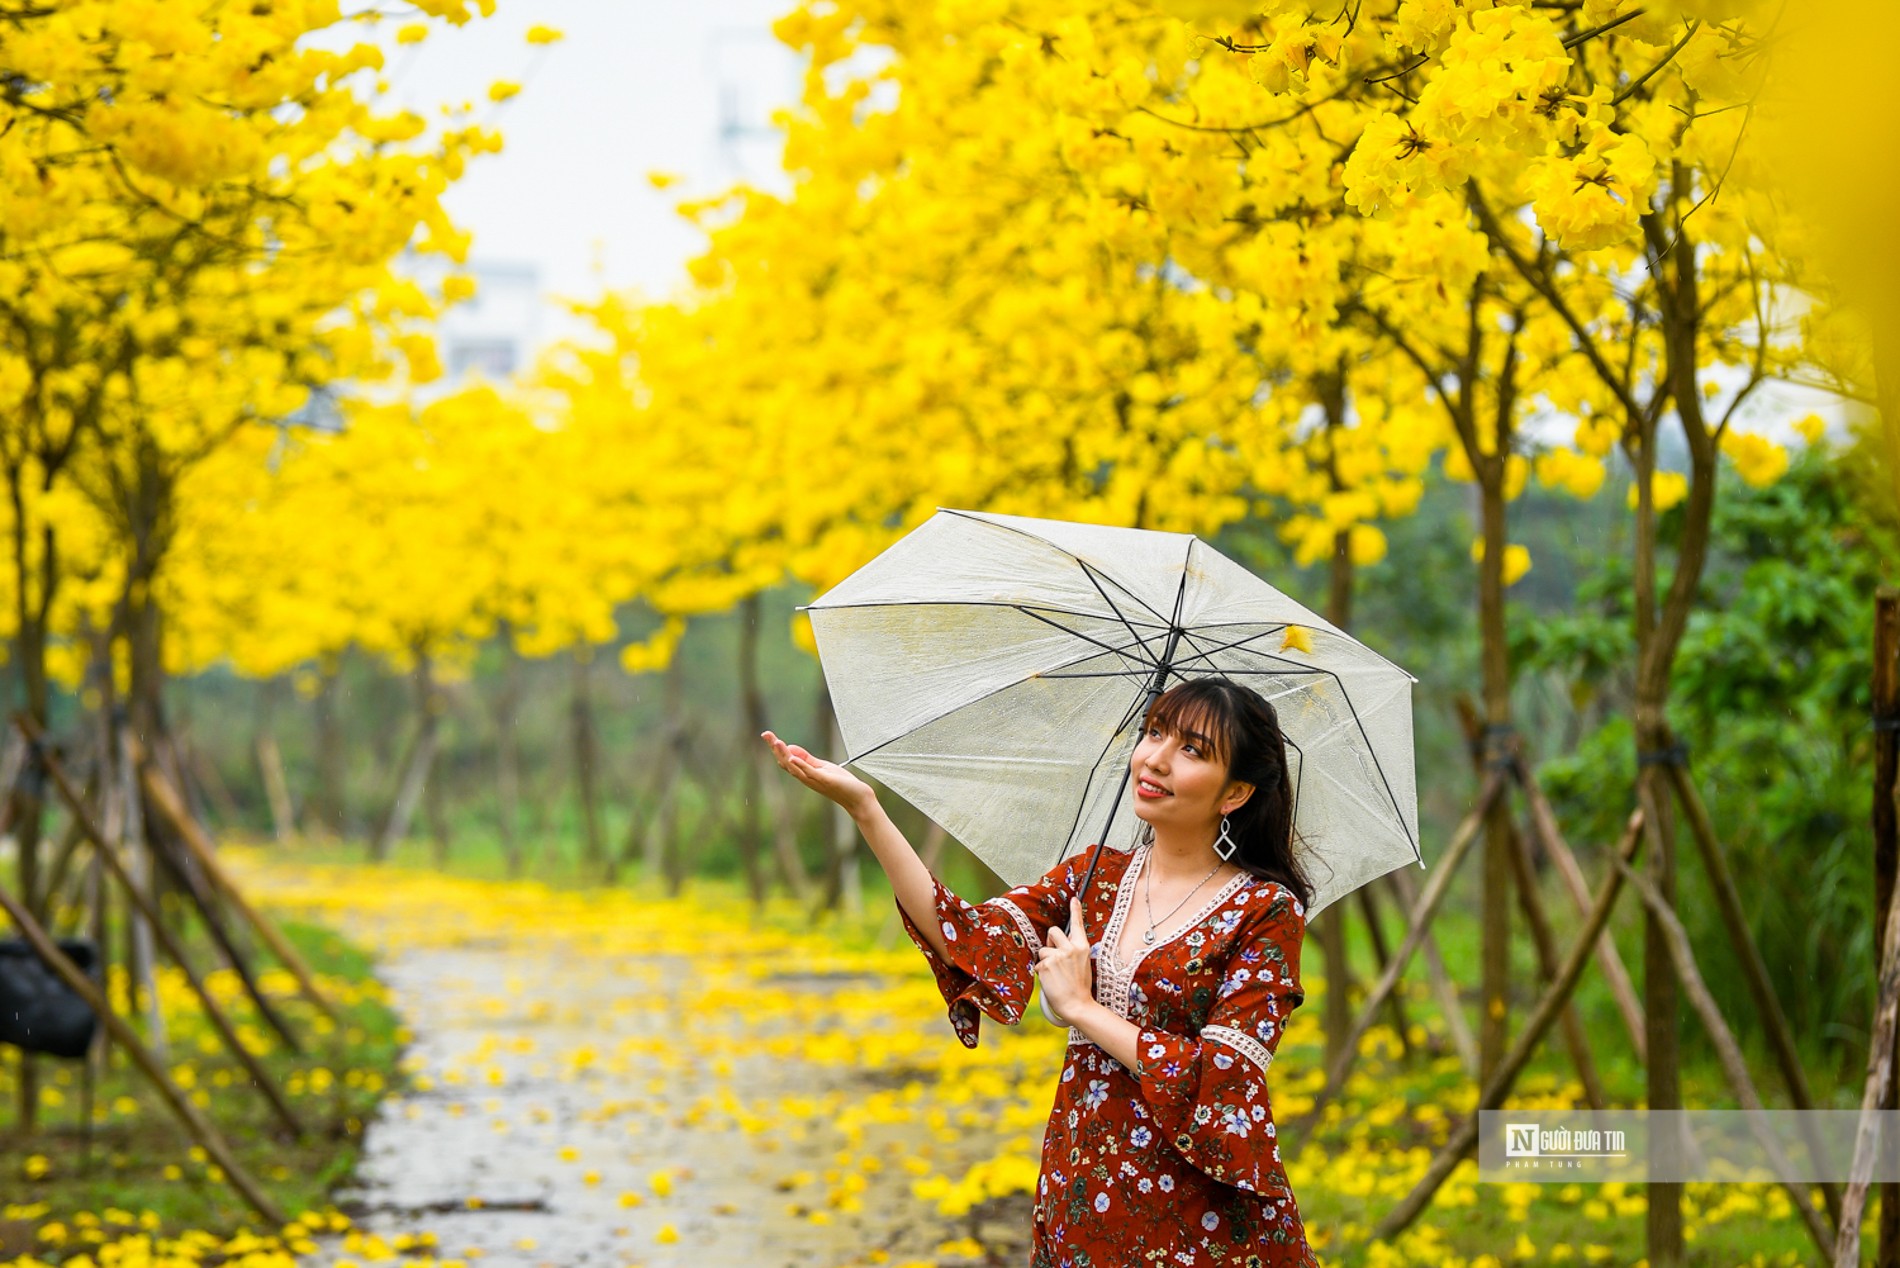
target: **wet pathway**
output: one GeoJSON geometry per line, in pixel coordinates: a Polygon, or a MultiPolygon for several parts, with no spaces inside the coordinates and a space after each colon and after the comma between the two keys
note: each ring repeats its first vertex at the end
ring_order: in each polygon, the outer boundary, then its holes
{"type": "Polygon", "coordinates": [[[745,953],[701,956],[605,946],[618,940],[585,928],[449,936],[391,937],[400,904],[387,910],[318,916],[382,950],[381,976],[414,1038],[404,1055],[416,1086],[388,1097],[369,1126],[356,1175],[335,1197],[358,1228],[303,1262],[335,1268],[380,1261],[399,1243],[421,1237],[440,1260],[484,1265],[685,1267],[1021,1264],[1026,1261],[1028,1197],[1020,1194],[951,1221],[910,1186],[930,1171],[954,1177],[998,1148],[995,1107],[965,1106],[951,1118],[935,1107],[930,1071],[904,1068],[906,1049],[960,1050],[936,1006],[881,1032],[875,1020],[894,992],[892,976],[790,964],[745,953]],[[829,1059],[807,1060],[817,1042],[829,1059]]]}

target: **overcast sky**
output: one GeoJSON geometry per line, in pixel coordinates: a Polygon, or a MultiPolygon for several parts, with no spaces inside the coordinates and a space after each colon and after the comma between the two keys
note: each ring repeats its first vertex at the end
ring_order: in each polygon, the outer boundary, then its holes
{"type": "MultiPolygon", "coordinates": [[[[432,35],[419,45],[396,47],[388,40],[403,18],[385,24],[379,40],[390,47],[385,67],[396,101],[434,116],[436,105],[474,101],[476,116],[503,131],[505,150],[476,159],[446,197],[451,216],[473,235],[471,262],[537,267],[544,293],[587,297],[632,286],[662,296],[684,276],[683,264],[699,245],[696,233],[670,210],[681,193],[702,194],[740,180],[779,188],[777,136],[765,135],[772,110],[797,98],[798,60],[771,36],[770,22],[791,7],[791,0],[501,0],[495,16],[455,28],[432,22],[432,35]],[[523,83],[521,95],[496,107],[487,101],[488,85],[503,78],[523,83]],[[567,37],[552,46],[528,46],[524,33],[537,23],[555,27],[567,37]],[[679,174],[683,184],[661,194],[645,178],[654,169],[679,174]],[[728,123],[741,130],[738,136],[721,136],[728,123]]],[[[545,340],[566,330],[551,300],[538,332],[545,340]]]]}

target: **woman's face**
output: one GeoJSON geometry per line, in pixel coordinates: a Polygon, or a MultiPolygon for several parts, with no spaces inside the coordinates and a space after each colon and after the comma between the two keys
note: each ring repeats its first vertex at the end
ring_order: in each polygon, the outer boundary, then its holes
{"type": "Polygon", "coordinates": [[[1231,803],[1240,785],[1229,782],[1225,763],[1214,757],[1209,737],[1195,733],[1178,734],[1158,726],[1150,726],[1139,740],[1130,761],[1136,816],[1157,826],[1213,830],[1224,813],[1231,812],[1232,804],[1223,809],[1223,792],[1231,803]]]}

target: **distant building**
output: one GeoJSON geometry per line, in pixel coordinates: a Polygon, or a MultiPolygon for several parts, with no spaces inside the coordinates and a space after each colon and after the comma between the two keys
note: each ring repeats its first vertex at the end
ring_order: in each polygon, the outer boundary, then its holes
{"type": "MultiPolygon", "coordinates": [[[[504,384],[530,367],[538,342],[541,301],[539,271],[532,265],[472,259],[456,271],[472,277],[476,285],[475,295],[448,308],[437,328],[444,377],[436,382],[418,387],[415,396],[425,402],[477,379],[504,384]]],[[[429,257],[430,267],[418,277],[435,292],[447,270],[440,257],[429,257]]]]}
{"type": "MultiPolygon", "coordinates": [[[[475,380],[503,385],[530,367],[538,348],[541,301],[539,271],[532,265],[471,259],[458,267],[439,254],[421,255],[406,250],[396,269],[414,279],[431,295],[439,297],[443,279],[452,272],[470,276],[476,283],[475,295],[450,307],[435,328],[443,374],[438,380],[406,389],[407,397],[422,406],[475,380]]],[[[388,400],[399,391],[386,382],[364,384],[350,381],[325,384],[310,393],[303,406],[275,423],[282,428],[337,433],[347,425],[338,398],[358,394],[370,400],[388,400]]]]}
{"type": "MultiPolygon", "coordinates": [[[[430,296],[439,298],[445,279],[453,274],[473,279],[475,294],[448,307],[434,328],[443,375],[433,382],[402,387],[402,394],[422,406],[477,379],[502,384],[530,368],[538,345],[542,303],[539,270],[531,264],[489,260],[473,256],[459,265],[438,253],[423,255],[408,249],[396,262],[395,271],[416,281],[430,296]]],[[[384,384],[365,393],[380,398],[388,394],[384,384]]]]}

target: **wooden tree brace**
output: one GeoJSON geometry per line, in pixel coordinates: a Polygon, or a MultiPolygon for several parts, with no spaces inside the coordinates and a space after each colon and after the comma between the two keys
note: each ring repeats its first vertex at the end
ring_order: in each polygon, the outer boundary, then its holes
{"type": "MultiPolygon", "coordinates": [[[[259,1013],[292,1052],[301,1055],[304,1050],[295,1033],[266,996],[226,930],[215,909],[209,905],[201,883],[195,878],[187,878],[186,893],[198,907],[208,929],[230,963],[259,1013]]],[[[41,759],[60,796],[78,820],[86,817],[83,799],[72,784],[61,763],[42,747],[41,759]]],[[[43,731],[28,714],[15,714],[15,724],[21,733],[38,744],[43,738],[43,731]]]]}
{"type": "MultiPolygon", "coordinates": [[[[1456,1167],[1476,1146],[1479,1132],[1479,1111],[1498,1109],[1572,994],[1597,942],[1605,930],[1622,886],[1623,872],[1613,866],[1608,873],[1583,926],[1555,978],[1481,1092],[1475,1110],[1452,1133],[1412,1192],[1373,1230],[1372,1239],[1391,1239],[1417,1219],[1456,1167]]],[[[1632,813],[1612,857],[1626,863],[1635,858],[1644,837],[1644,814],[1640,809],[1632,813]]]]}
{"type": "Polygon", "coordinates": [[[194,1141],[206,1150],[244,1201],[272,1227],[282,1227],[287,1218],[237,1160],[221,1134],[174,1083],[153,1054],[124,1020],[112,1011],[100,990],[57,946],[42,927],[5,887],[0,885],[0,905],[36,951],[69,988],[84,999],[112,1036],[131,1056],[194,1141]]]}
{"type": "Polygon", "coordinates": [[[1315,1125],[1324,1109],[1343,1087],[1357,1054],[1359,1041],[1373,1023],[1387,996],[1395,989],[1444,898],[1457,867],[1474,842],[1494,804],[1504,791],[1504,773],[1496,769],[1486,772],[1475,807],[1459,825],[1419,899],[1418,906],[1410,913],[1407,932],[1381,977],[1366,996],[1336,1060],[1311,1108],[1287,1128],[1298,1137],[1315,1125]]]}
{"type": "Polygon", "coordinates": [[[181,970],[225,1044],[245,1068],[282,1123],[300,1139],[307,1131],[286,1101],[274,1080],[244,1045],[222,1009],[190,963],[183,948],[149,897],[141,890],[99,827],[95,824],[60,763],[49,754],[42,755],[45,766],[73,818],[74,830],[78,838],[85,841],[147,922],[156,940],[181,970]]]}
{"type": "MultiPolygon", "coordinates": [[[[1663,930],[1670,957],[1677,976],[1715,1046],[1729,1082],[1745,1110],[1760,1111],[1764,1107],[1748,1073],[1741,1049],[1725,1022],[1700,973],[1685,930],[1674,910],[1653,881],[1619,859],[1615,861],[1625,880],[1634,887],[1663,930]]],[[[1834,1233],[1822,1212],[1815,1209],[1801,1185],[1788,1178],[1791,1170],[1784,1153],[1753,1115],[1748,1122],[1802,1217],[1808,1232],[1824,1255],[1833,1251],[1834,1233]]]]}
{"type": "MultiPolygon", "coordinates": [[[[1742,900],[1726,860],[1726,853],[1715,833],[1714,823],[1685,765],[1672,765],[1668,770],[1678,801],[1686,812],[1701,863],[1715,893],[1718,908],[1759,1016],[1767,1031],[1792,1102],[1797,1111],[1815,1107],[1789,1021],[1769,979],[1767,967],[1747,923],[1742,900]]],[[[1841,1186],[1830,1182],[1822,1185],[1831,1218],[1838,1223],[1841,1217],[1841,1186]]],[[[1818,1151],[1820,1142],[1810,1136],[1810,1147],[1818,1151]]]]}
{"type": "MultiPolygon", "coordinates": [[[[1519,761],[1514,768],[1514,774],[1528,801],[1535,838],[1558,869],[1580,915],[1588,911],[1590,900],[1589,887],[1573,852],[1566,843],[1558,826],[1556,815],[1528,763],[1519,761]]],[[[1597,952],[1600,970],[1609,986],[1625,1024],[1638,1061],[1647,1065],[1647,1037],[1643,1010],[1637,999],[1631,978],[1614,943],[1606,938],[1598,944],[1597,952]]]]}
{"type": "Polygon", "coordinates": [[[302,993],[334,1022],[341,1026],[343,1018],[317,987],[312,974],[295,950],[276,927],[252,906],[218,860],[214,849],[161,772],[156,769],[136,739],[132,737],[133,757],[148,798],[175,829],[215,885],[268,944],[273,952],[298,981],[302,993]]]}
{"type": "MultiPolygon", "coordinates": [[[[1543,906],[1528,840],[1514,822],[1508,828],[1509,859],[1525,921],[1531,933],[1541,976],[1546,983],[1554,979],[1558,970],[1558,953],[1555,938],[1543,906]]],[[[1566,1001],[1560,1013],[1565,1042],[1587,1101],[1593,1110],[1604,1110],[1608,1103],[1583,1026],[1572,1001],[1566,1001]]]]}

